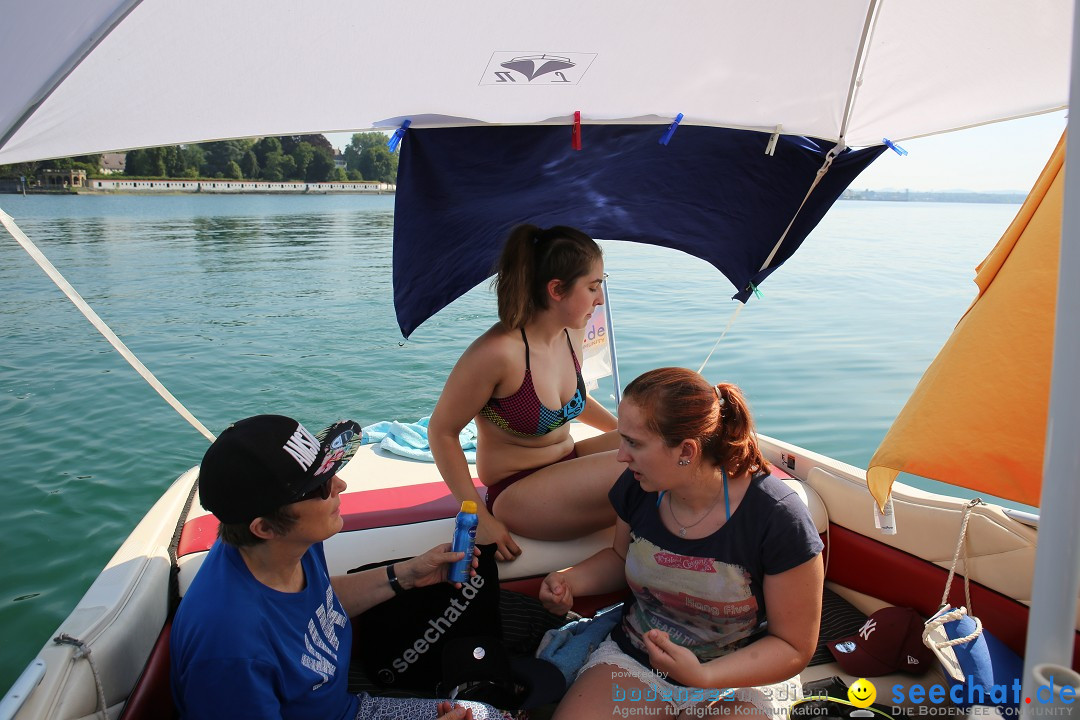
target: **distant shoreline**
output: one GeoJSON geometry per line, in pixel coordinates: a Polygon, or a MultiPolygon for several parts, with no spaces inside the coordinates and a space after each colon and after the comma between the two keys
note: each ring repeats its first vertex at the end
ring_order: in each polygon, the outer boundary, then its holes
{"type": "Polygon", "coordinates": [[[841,200],[903,202],[941,202],[995,204],[1021,204],[1026,200],[1027,194],[1022,192],[985,192],[963,191],[922,191],[900,190],[855,190],[847,189],[841,196],[841,200]]]}
{"type": "MultiPolygon", "coordinates": [[[[200,180],[177,179],[167,180],[137,180],[92,178],[87,181],[85,186],[41,187],[25,188],[25,195],[111,195],[115,194],[134,195],[225,194],[271,194],[275,195],[320,194],[392,194],[396,193],[396,185],[377,181],[341,181],[317,183],[249,181],[220,179],[200,180]]],[[[17,181],[0,183],[0,192],[12,194],[23,194],[24,190],[17,181]]]]}
{"type": "MultiPolygon", "coordinates": [[[[319,183],[244,181],[215,179],[209,180],[107,180],[91,179],[86,187],[46,189],[42,188],[27,188],[26,195],[118,195],[147,196],[201,194],[259,195],[342,194],[396,194],[396,185],[374,182],[347,182],[319,183]]],[[[848,190],[841,195],[840,200],[891,202],[936,202],[990,204],[1023,204],[1027,194],[1020,192],[920,191],[900,190],[848,190]]],[[[0,180],[0,194],[22,194],[17,182],[6,183],[0,180]]]]}

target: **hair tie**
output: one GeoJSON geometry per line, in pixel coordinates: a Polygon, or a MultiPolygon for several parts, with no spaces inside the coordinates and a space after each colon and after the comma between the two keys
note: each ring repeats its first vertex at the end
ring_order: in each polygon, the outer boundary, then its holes
{"type": "Polygon", "coordinates": [[[719,405],[722,407],[724,406],[726,402],[719,389],[718,385],[714,385],[713,388],[718,400],[719,405]]]}

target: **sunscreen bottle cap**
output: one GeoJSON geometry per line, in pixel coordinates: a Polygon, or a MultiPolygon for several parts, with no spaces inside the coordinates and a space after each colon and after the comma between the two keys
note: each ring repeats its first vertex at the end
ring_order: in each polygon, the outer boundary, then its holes
{"type": "Polygon", "coordinates": [[[461,502],[461,512],[476,514],[477,508],[476,502],[467,500],[461,502]]]}

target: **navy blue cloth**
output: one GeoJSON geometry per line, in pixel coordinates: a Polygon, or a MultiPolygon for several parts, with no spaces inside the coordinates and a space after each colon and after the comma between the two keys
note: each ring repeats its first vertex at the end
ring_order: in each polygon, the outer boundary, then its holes
{"type": "Polygon", "coordinates": [[[526,222],[541,226],[570,225],[598,239],[643,242],[681,250],[710,262],[728,278],[742,302],[777,267],[790,257],[848,185],[885,149],[883,145],[840,154],[813,193],[768,268],[760,269],[802,202],[834,142],[797,137],[780,137],[773,157],[765,154],[769,133],[682,125],[666,147],[657,143],[666,128],[652,125],[590,125],[582,128],[582,151],[572,151],[568,126],[499,126],[409,129],[401,146],[395,213],[393,269],[395,305],[400,328],[406,338],[429,317],[492,274],[502,244],[513,227],[526,222]]]}

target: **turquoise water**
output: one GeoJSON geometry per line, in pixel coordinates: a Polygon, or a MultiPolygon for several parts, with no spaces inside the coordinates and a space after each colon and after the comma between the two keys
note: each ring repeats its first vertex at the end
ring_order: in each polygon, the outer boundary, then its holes
{"type": "MultiPolygon", "coordinates": [[[[484,284],[422,325],[406,343],[398,331],[391,302],[392,197],[162,196],[1,197],[0,204],[163,383],[213,432],[246,415],[281,411],[316,427],[346,415],[364,424],[386,419],[414,420],[430,412],[452,364],[467,344],[494,321],[494,299],[484,284]]],[[[0,624],[6,640],[0,658],[0,693],[5,690],[76,602],[117,547],[168,484],[200,459],[207,443],[154,393],[92,328],[9,237],[0,243],[0,452],[3,507],[0,526],[0,624]]],[[[864,468],[915,383],[975,294],[972,271],[1009,224],[1018,206],[840,202],[810,237],[801,252],[762,286],[764,297],[747,305],[706,369],[707,378],[735,381],[747,391],[761,431],[864,468]]],[[[699,367],[734,310],[731,288],[711,266],[674,251],[627,243],[605,242],[623,383],[658,364],[699,367]]],[[[611,381],[602,382],[596,397],[613,407],[611,381]]]]}

